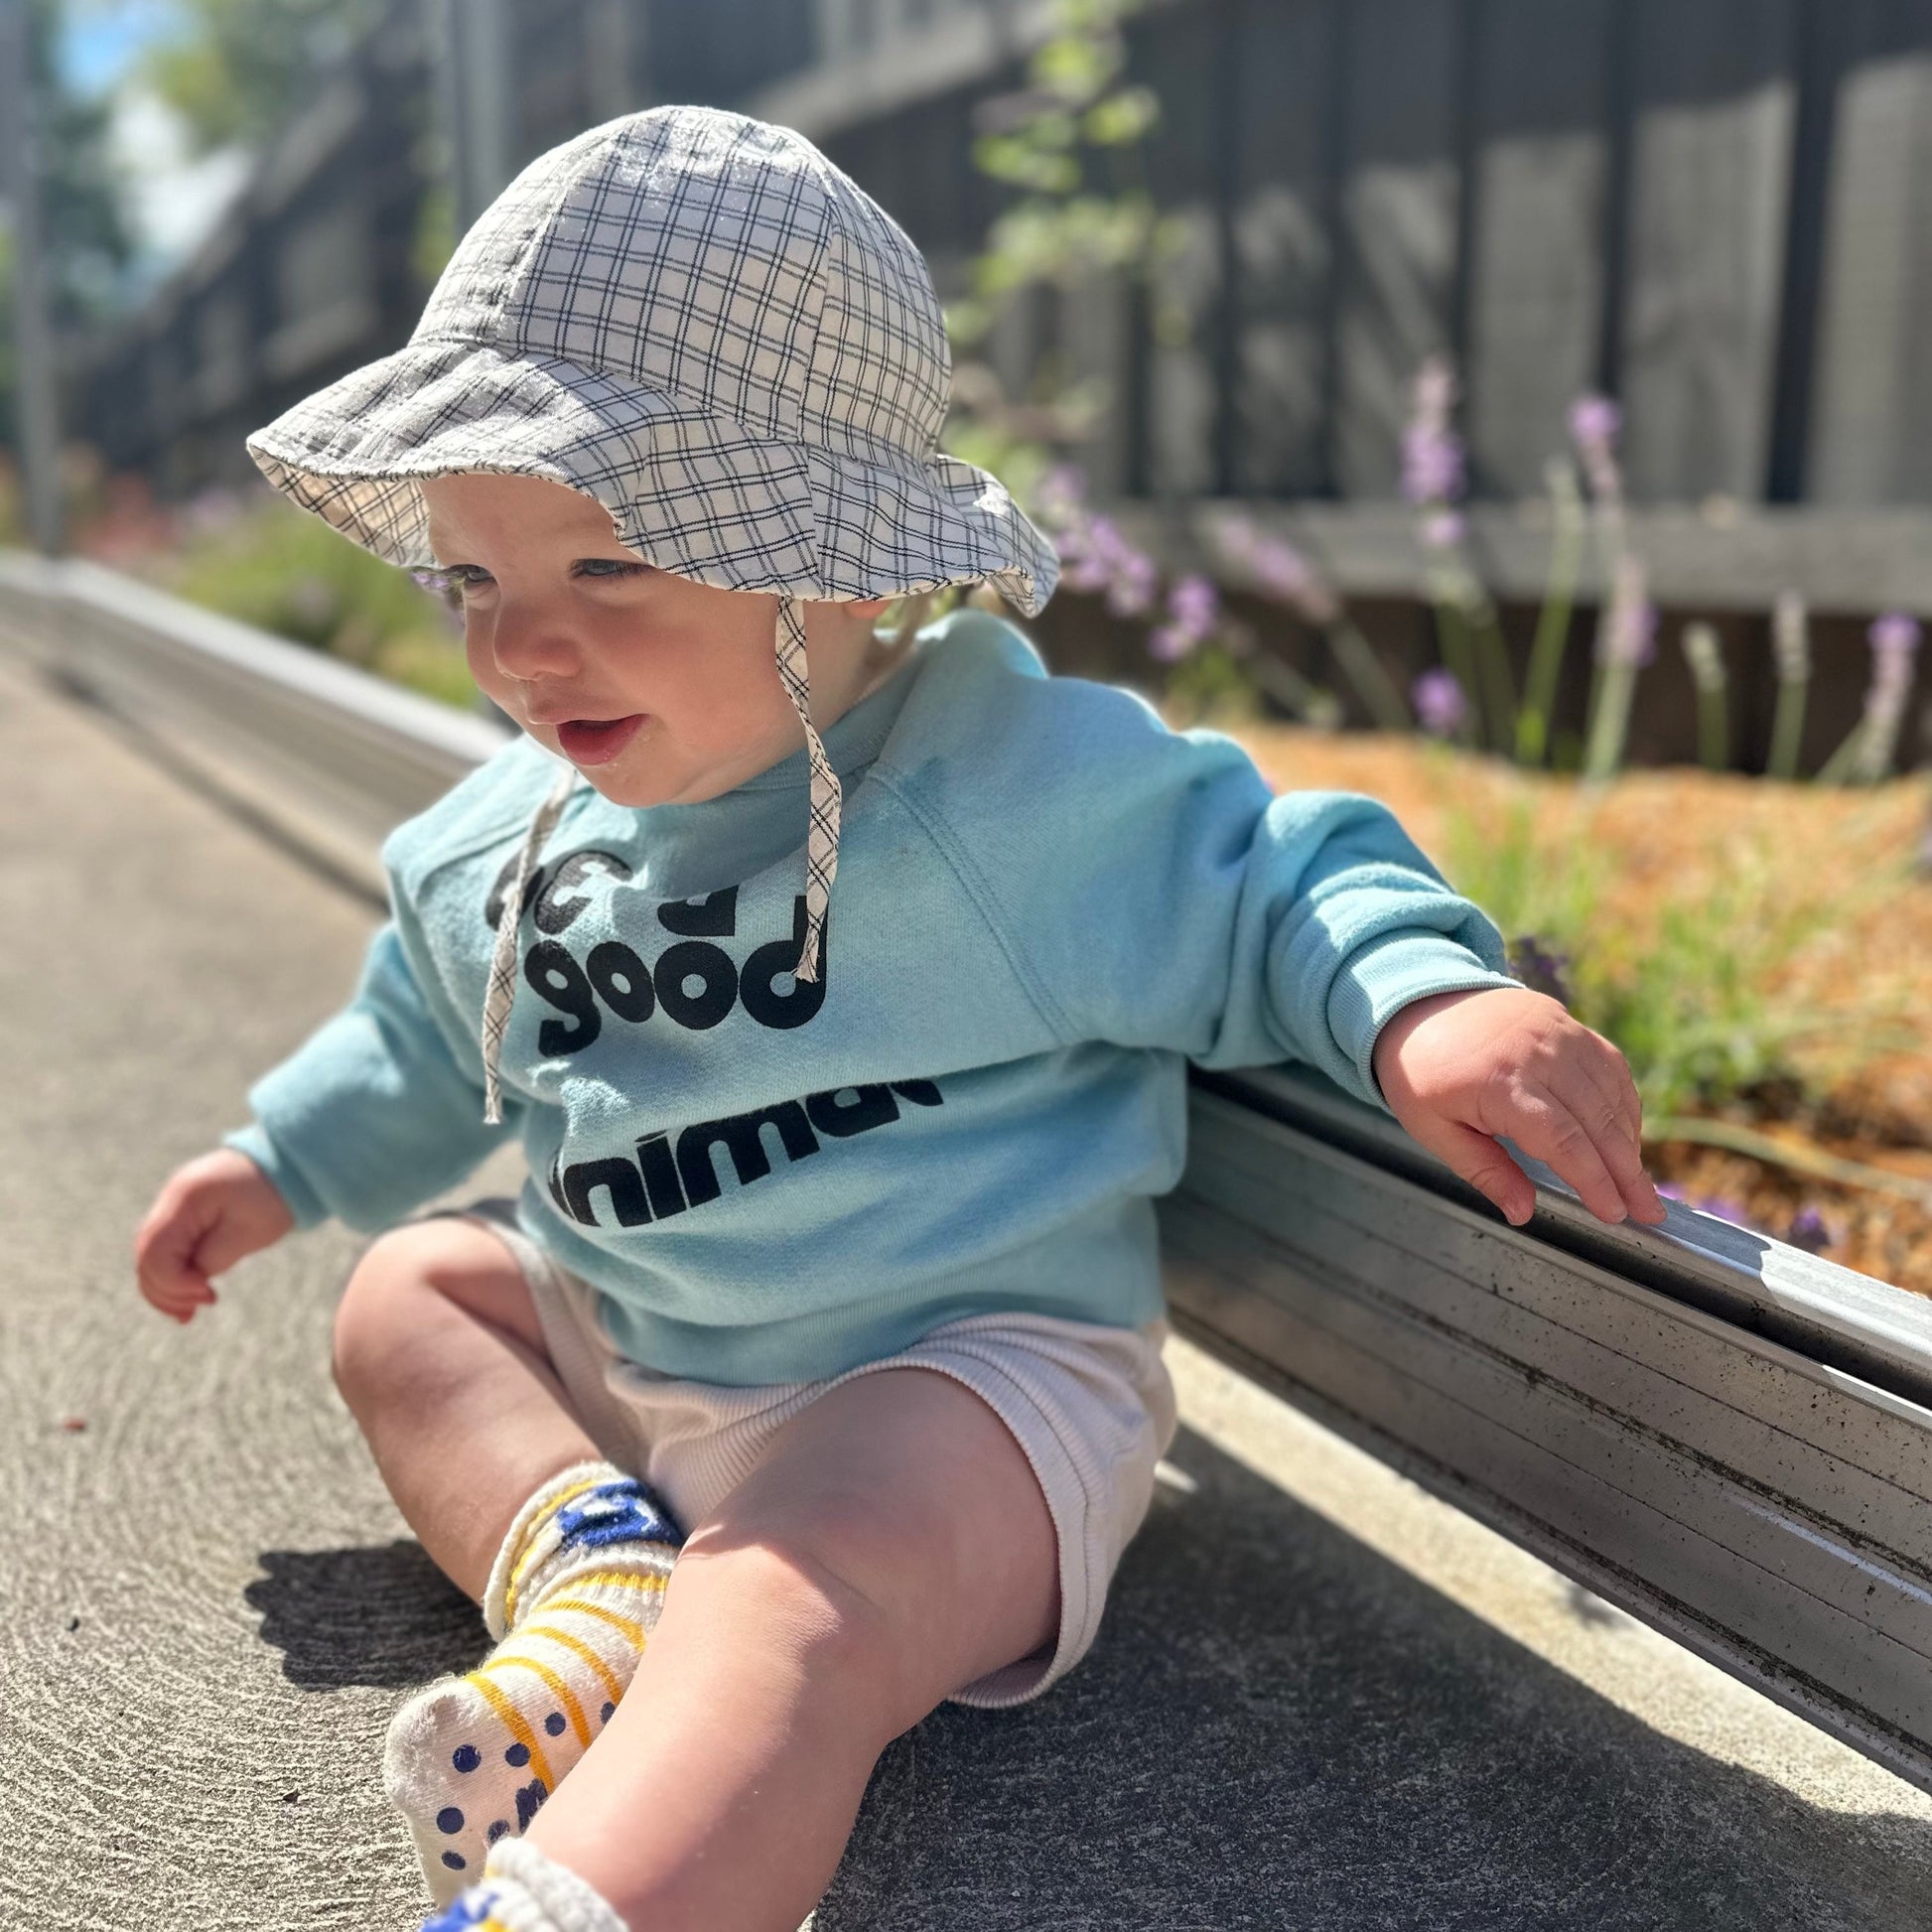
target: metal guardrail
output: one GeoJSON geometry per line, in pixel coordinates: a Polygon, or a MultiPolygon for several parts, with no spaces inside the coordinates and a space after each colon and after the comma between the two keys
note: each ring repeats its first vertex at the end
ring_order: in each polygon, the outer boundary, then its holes
{"type": "MultiPolygon", "coordinates": [[[[1662,1229],[1599,1224],[1546,1168],[1521,1156],[1538,1186],[1535,1218],[1516,1230],[1386,1117],[1304,1070],[1192,1076],[1188,1170],[1160,1209],[1172,1311],[1184,1333],[1570,1576],[1916,1784],[1932,1790],[1932,1303],[1674,1203],[1662,1229]]],[[[88,565],[0,556],[0,634],[135,728],[211,754],[330,810],[373,844],[505,741],[499,730],[88,565]]]]}

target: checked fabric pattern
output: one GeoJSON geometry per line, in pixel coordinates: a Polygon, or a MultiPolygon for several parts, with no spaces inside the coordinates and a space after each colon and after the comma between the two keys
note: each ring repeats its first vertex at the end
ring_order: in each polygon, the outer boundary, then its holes
{"type": "Polygon", "coordinates": [[[1058,557],[994,476],[937,449],[953,372],[941,309],[919,250],[872,198],[798,132],[720,108],[671,104],[620,117],[579,134],[528,163],[462,238],[406,345],[316,392],[246,438],[249,454],[277,488],[388,562],[432,567],[419,477],[483,470],[540,476],[587,492],[607,507],[620,540],[649,562],[719,588],[856,601],[986,580],[1027,616],[1038,612],[1057,583],[1058,557]]]}

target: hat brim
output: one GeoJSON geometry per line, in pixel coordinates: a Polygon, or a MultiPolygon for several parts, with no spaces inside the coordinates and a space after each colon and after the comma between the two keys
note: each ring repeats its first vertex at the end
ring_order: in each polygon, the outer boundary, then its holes
{"type": "Polygon", "coordinates": [[[366,364],[312,394],[245,439],[248,453],[274,487],[385,561],[404,567],[433,567],[421,478],[483,471],[544,478],[589,494],[609,511],[618,540],[653,565],[721,589],[792,593],[812,600],[864,600],[986,581],[1023,615],[1035,615],[1051,596],[1059,575],[1058,555],[993,475],[939,450],[923,461],[892,450],[866,458],[757,435],[719,411],[671,392],[622,383],[556,356],[509,353],[469,343],[420,342],[366,364]]]}

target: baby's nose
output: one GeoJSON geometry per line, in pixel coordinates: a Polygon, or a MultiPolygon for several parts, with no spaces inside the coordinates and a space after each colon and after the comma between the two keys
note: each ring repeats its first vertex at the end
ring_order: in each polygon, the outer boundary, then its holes
{"type": "Polygon", "coordinates": [[[565,620],[533,610],[516,611],[505,608],[494,614],[489,642],[493,658],[502,675],[520,681],[567,680],[575,676],[582,663],[583,651],[565,620]]]}

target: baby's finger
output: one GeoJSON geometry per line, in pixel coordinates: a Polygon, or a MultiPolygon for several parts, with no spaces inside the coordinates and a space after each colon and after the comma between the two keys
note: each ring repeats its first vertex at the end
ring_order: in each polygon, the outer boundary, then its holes
{"type": "Polygon", "coordinates": [[[1585,1127],[1607,1168],[1629,1213],[1649,1223],[1663,1220],[1664,1208],[1642,1165],[1640,1133],[1641,1105],[1622,1059],[1605,1041],[1601,1051],[1583,1055],[1580,1069],[1567,1068],[1550,1082],[1550,1090],[1585,1127]],[[1624,1075],[1621,1083],[1614,1078],[1619,1068],[1624,1075]]]}
{"type": "Polygon", "coordinates": [[[1436,1118],[1410,1130],[1415,1139],[1491,1201],[1513,1225],[1522,1226],[1531,1218],[1535,1204],[1535,1186],[1520,1166],[1489,1136],[1451,1121],[1436,1118]]]}
{"type": "Polygon", "coordinates": [[[1529,1154],[1552,1168],[1598,1219],[1614,1224],[1626,1219],[1627,1211],[1616,1183],[1591,1135],[1563,1098],[1540,1084],[1531,1083],[1512,1096],[1510,1111],[1515,1118],[1497,1131],[1505,1132],[1529,1154]]]}

